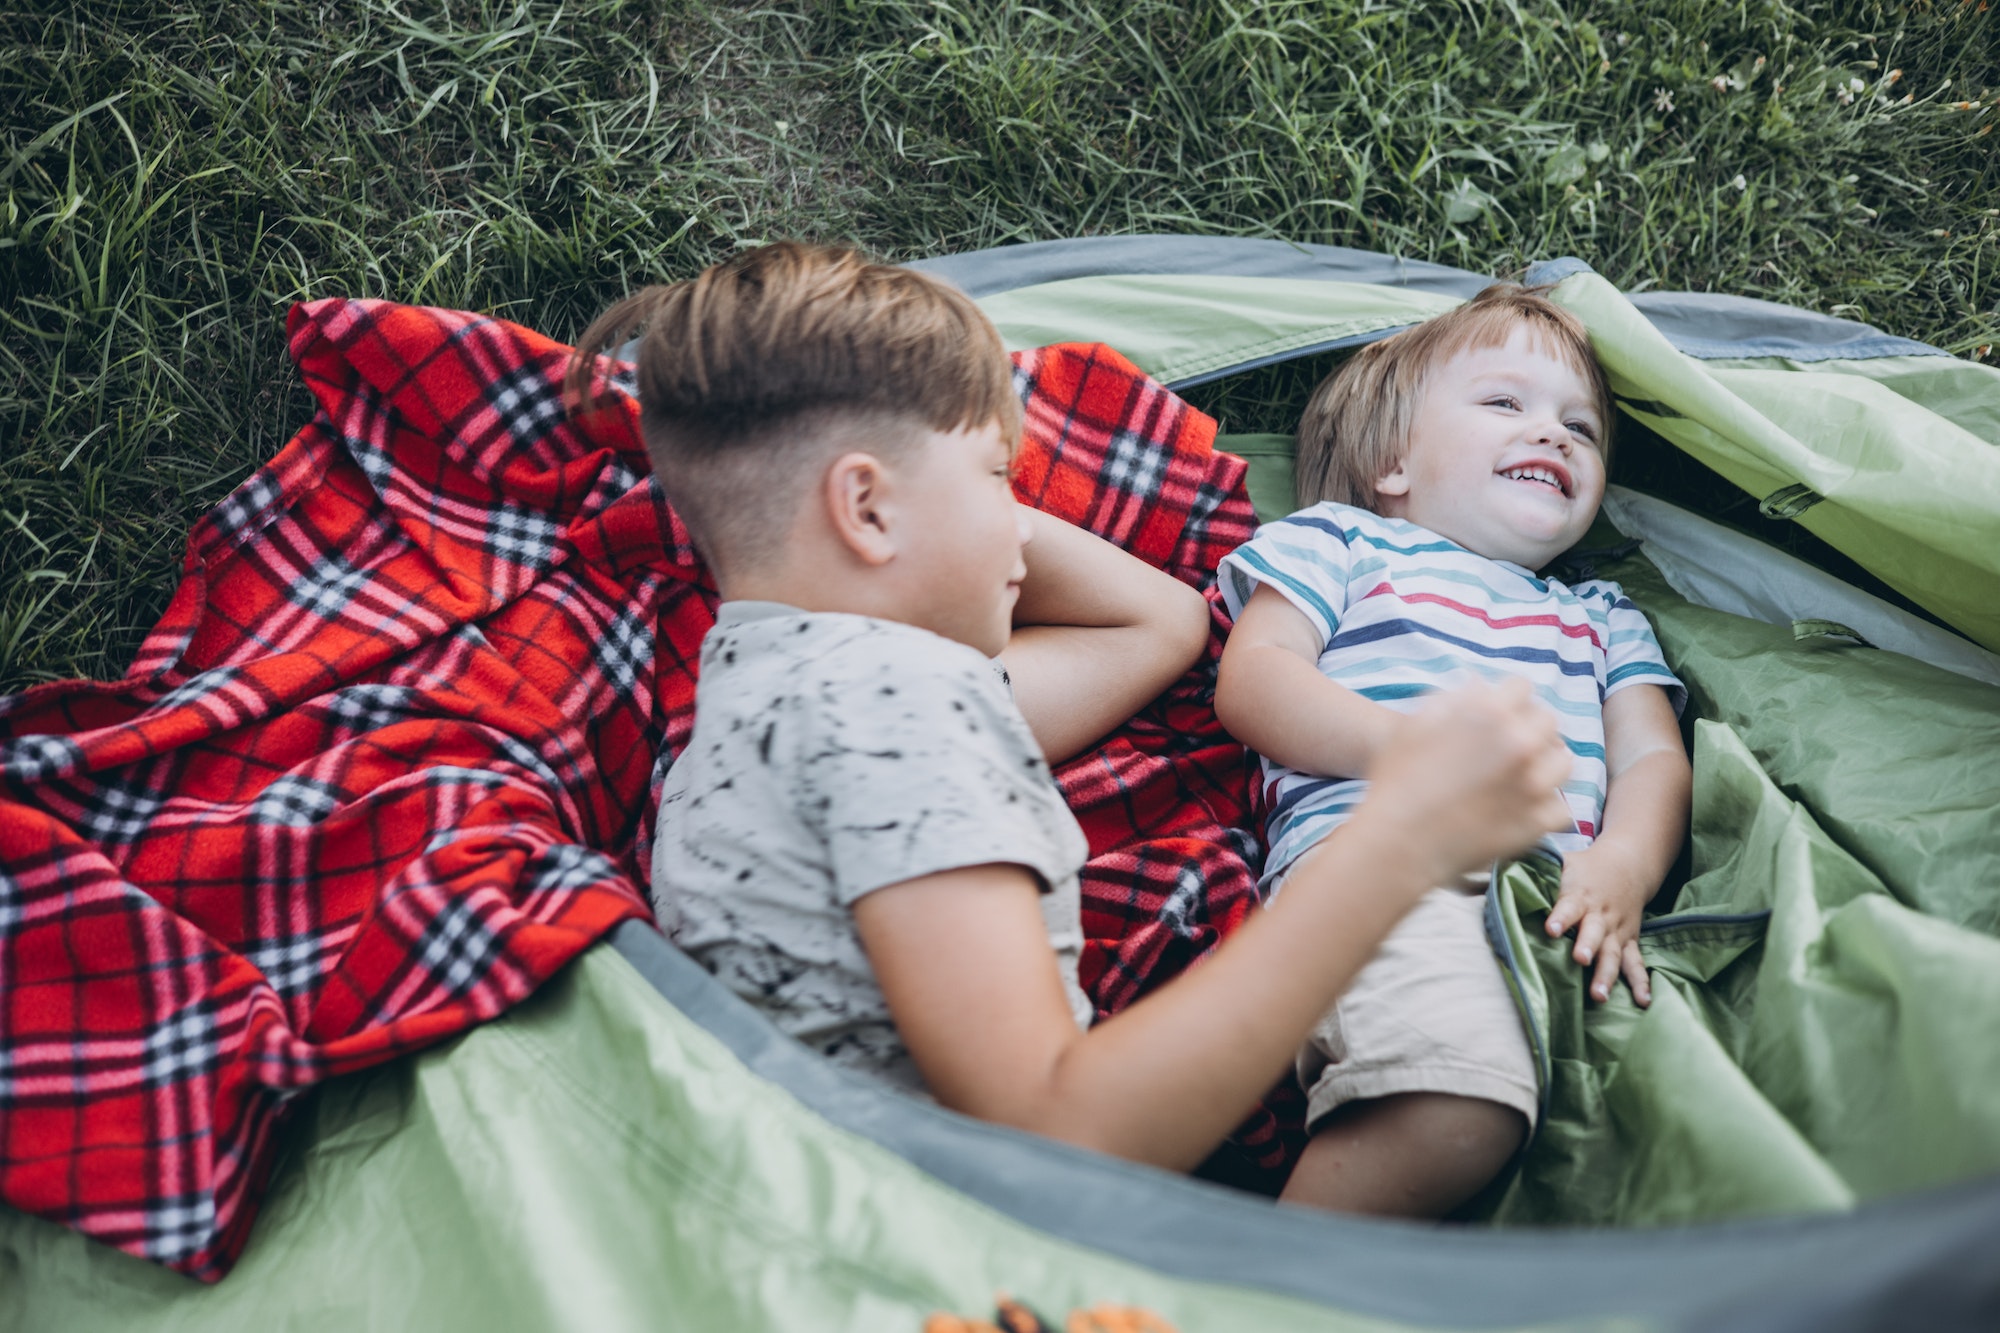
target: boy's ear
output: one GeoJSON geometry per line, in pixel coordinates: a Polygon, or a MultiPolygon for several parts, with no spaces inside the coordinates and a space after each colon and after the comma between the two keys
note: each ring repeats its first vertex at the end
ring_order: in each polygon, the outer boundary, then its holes
{"type": "Polygon", "coordinates": [[[1398,460],[1390,470],[1377,479],[1374,488],[1379,496],[1397,498],[1406,497],[1410,489],[1410,480],[1404,460],[1398,460]]]}
{"type": "Polygon", "coordinates": [[[830,525],[838,538],[862,563],[872,566],[886,565],[896,554],[896,545],[890,530],[889,497],[890,484],[887,469],[876,456],[859,451],[842,454],[833,461],[824,475],[823,499],[830,525]]]}

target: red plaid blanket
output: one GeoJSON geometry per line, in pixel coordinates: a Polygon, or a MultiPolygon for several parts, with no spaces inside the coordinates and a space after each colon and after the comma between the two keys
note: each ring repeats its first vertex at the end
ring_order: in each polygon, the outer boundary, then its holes
{"type": "MultiPolygon", "coordinates": [[[[122,681],[56,683],[0,700],[0,1199],[200,1278],[219,1279],[243,1247],[286,1103],[316,1082],[417,1049],[504,1011],[642,903],[658,779],[691,725],[695,662],[715,601],[681,526],[649,481],[632,406],[572,422],[559,395],[568,348],[496,319],[365,301],[317,301],[291,313],[291,351],[320,405],[314,422],[193,530],[179,592],[122,681]]],[[[1211,658],[1129,726],[1058,774],[1095,854],[1085,879],[1088,983],[1104,1011],[1114,1011],[1204,953],[1253,905],[1252,770],[1213,719],[1211,658]]],[[[1020,494],[1199,585],[1253,526],[1240,461],[1210,450],[1215,425],[1103,347],[1051,347],[1016,358],[1027,423],[1020,494]]],[[[1265,1166],[1281,1163],[1286,1143],[1266,1111],[1238,1137],[1265,1166]]]]}

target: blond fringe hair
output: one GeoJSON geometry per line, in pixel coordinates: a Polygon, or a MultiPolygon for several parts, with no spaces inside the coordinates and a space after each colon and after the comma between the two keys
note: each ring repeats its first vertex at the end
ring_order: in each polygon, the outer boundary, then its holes
{"type": "Polygon", "coordinates": [[[1582,376],[1593,392],[1603,432],[1601,443],[1608,460],[1614,414],[1608,384],[1577,317],[1548,300],[1543,289],[1502,282],[1485,288],[1472,301],[1364,348],[1316,387],[1300,419],[1296,439],[1297,495],[1301,506],[1330,499],[1373,511],[1377,506],[1376,483],[1405,459],[1419,399],[1435,369],[1464,352],[1504,345],[1517,329],[1526,327],[1539,346],[1582,376]]]}

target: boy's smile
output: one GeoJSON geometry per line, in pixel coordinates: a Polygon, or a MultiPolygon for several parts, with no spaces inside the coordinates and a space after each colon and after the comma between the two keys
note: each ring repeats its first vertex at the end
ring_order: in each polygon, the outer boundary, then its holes
{"type": "Polygon", "coordinates": [[[1536,570],[1581,538],[1594,519],[1604,491],[1603,426],[1590,385],[1574,368],[1553,356],[1522,327],[1504,345],[1466,350],[1430,371],[1416,409],[1404,459],[1377,483],[1380,512],[1424,526],[1480,555],[1536,570]]]}

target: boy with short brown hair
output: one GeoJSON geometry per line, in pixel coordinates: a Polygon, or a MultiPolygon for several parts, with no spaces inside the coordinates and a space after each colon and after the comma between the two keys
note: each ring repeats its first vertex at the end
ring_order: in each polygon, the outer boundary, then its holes
{"type": "Polygon", "coordinates": [[[1562,815],[1551,787],[1568,762],[1552,727],[1519,690],[1466,690],[1409,719],[1340,852],[1297,882],[1284,903],[1237,933],[1207,963],[1093,1029],[1075,986],[1076,882],[1086,846],[1048,776],[1047,761],[1081,749],[1179,676],[1205,642],[1205,603],[1175,580],[1074,529],[1017,506],[1008,479],[1019,424],[999,336],[967,297],[919,273],[869,264],[849,253],[784,244],[746,253],[688,283],[646,291],[606,313],[583,338],[571,383],[587,396],[594,372],[586,354],[644,323],[636,375],[649,454],[715,575],[724,603],[703,652],[694,734],[667,777],[653,872],[663,923],[730,987],[830,1057],[974,1115],[1182,1170],[1200,1161],[1260,1098],[1306,1030],[1401,912],[1434,881],[1529,843],[1562,815]]]}

